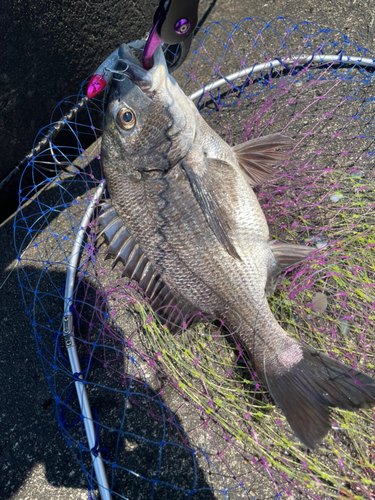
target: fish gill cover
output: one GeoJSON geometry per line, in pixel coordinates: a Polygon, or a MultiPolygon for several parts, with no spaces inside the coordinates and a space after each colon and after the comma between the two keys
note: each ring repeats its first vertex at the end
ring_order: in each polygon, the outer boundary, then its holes
{"type": "MultiPolygon", "coordinates": [[[[162,324],[136,283],[122,276],[122,264],[105,259],[106,243],[98,234],[97,218],[105,198],[98,203],[82,247],[72,305],[75,337],[98,436],[94,452],[102,452],[113,499],[136,498],[258,499],[285,498],[334,499],[339,498],[372,499],[375,486],[375,410],[364,410],[357,413],[333,410],[333,427],[318,450],[308,451],[295,437],[282,414],[260,382],[234,334],[215,318],[171,333],[162,324]]],[[[190,57],[175,76],[188,95],[234,72],[272,60],[281,64],[231,81],[217,89],[203,92],[196,105],[210,125],[231,145],[276,132],[291,136],[297,141],[289,160],[280,166],[272,179],[255,189],[269,224],[271,236],[279,242],[306,244],[319,249],[312,258],[283,274],[269,302],[277,320],[288,332],[314,348],[374,377],[375,261],[374,77],[371,67],[346,62],[345,56],[374,59],[374,54],[356,45],[340,32],[323,29],[312,23],[294,24],[280,17],[268,23],[251,17],[238,23],[217,22],[196,33],[190,57]],[[337,55],[333,62],[310,62],[304,55],[337,55]]],[[[102,178],[99,140],[102,130],[103,100],[82,101],[85,81],[78,95],[62,100],[53,112],[50,124],[41,130],[36,142],[79,101],[82,108],[44,149],[29,161],[36,184],[20,189],[20,207],[14,222],[20,284],[45,375],[55,399],[57,421],[88,482],[91,498],[98,498],[97,485],[74,385],[62,333],[65,276],[72,247],[84,213],[102,178]]]]}

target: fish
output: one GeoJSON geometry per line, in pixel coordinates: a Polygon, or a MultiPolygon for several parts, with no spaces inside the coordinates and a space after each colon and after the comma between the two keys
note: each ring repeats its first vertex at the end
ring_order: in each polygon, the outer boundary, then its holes
{"type": "Polygon", "coordinates": [[[151,69],[145,70],[130,47],[123,43],[119,49],[119,58],[107,100],[101,152],[102,165],[110,197],[99,218],[100,228],[108,243],[108,254],[124,264],[124,273],[137,281],[151,302],[151,308],[160,311],[168,325],[180,325],[197,311],[219,318],[233,331],[248,354],[258,376],[284,414],[297,438],[307,447],[313,449],[319,445],[331,427],[331,407],[352,411],[375,406],[375,379],[301,342],[282,328],[270,310],[266,297],[274,291],[279,274],[308,257],[315,249],[303,245],[283,244],[271,241],[267,222],[253,188],[277,173],[277,166],[290,157],[294,143],[291,138],[278,134],[258,137],[232,147],[213,131],[168,71],[163,51],[160,47],[155,51],[151,69]]]}

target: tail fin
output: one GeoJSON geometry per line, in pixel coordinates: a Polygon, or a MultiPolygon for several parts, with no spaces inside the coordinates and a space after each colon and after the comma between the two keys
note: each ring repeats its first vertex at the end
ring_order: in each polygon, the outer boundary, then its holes
{"type": "Polygon", "coordinates": [[[335,407],[346,410],[355,411],[361,408],[370,408],[375,406],[375,379],[367,375],[301,344],[297,345],[304,355],[287,369],[278,369],[272,362],[272,370],[267,371],[267,363],[264,364],[266,382],[271,393],[285,415],[296,436],[309,448],[314,448],[320,443],[331,427],[329,407],[335,407]]]}

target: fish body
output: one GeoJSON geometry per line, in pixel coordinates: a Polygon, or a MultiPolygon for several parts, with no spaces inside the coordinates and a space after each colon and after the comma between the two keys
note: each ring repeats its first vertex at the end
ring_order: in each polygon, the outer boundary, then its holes
{"type": "Polygon", "coordinates": [[[154,53],[154,66],[148,72],[142,68],[124,43],[119,50],[119,69],[127,77],[113,82],[108,99],[102,145],[102,162],[113,209],[111,217],[103,216],[103,226],[116,228],[117,242],[111,251],[120,256],[151,298],[154,308],[177,305],[185,317],[197,310],[220,318],[234,331],[252,358],[256,371],[285,414],[296,435],[309,447],[316,447],[330,428],[329,406],[352,409],[374,406],[375,384],[373,379],[303,345],[281,328],[269,308],[266,297],[278,273],[309,256],[311,249],[297,245],[280,245],[270,242],[267,222],[252,187],[271,175],[272,167],[287,157],[285,152],[276,151],[281,147],[292,147],[291,139],[275,135],[257,139],[232,148],[211,129],[168,72],[161,47],[154,53]]]}

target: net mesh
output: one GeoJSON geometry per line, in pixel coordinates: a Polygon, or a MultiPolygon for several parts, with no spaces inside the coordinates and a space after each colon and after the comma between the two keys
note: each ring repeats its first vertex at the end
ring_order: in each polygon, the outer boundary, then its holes
{"type": "MultiPolygon", "coordinates": [[[[20,188],[20,207],[14,222],[20,284],[45,375],[54,398],[59,426],[88,481],[90,498],[98,498],[97,485],[74,385],[77,376],[82,375],[93,411],[97,438],[94,452],[103,456],[113,498],[229,498],[371,499],[375,488],[375,413],[372,409],[355,413],[333,410],[333,427],[318,450],[310,451],[298,442],[278,407],[262,385],[234,333],[213,317],[191,328],[188,323],[175,334],[164,327],[135,282],[122,277],[122,266],[105,259],[106,244],[97,236],[98,203],[82,249],[72,303],[75,337],[83,371],[72,375],[62,334],[65,276],[72,247],[84,213],[102,178],[99,138],[102,130],[103,100],[95,99],[86,102],[55,139],[29,161],[35,185],[20,188]]],[[[270,227],[271,236],[279,242],[306,244],[318,249],[310,259],[285,273],[269,302],[276,318],[287,331],[318,350],[374,376],[375,260],[374,80],[371,66],[345,62],[345,56],[373,59],[373,54],[350,41],[344,34],[309,23],[294,24],[280,17],[268,23],[251,17],[236,24],[221,22],[197,31],[190,58],[174,76],[188,95],[253,64],[274,61],[273,66],[251,75],[233,78],[217,90],[205,91],[196,103],[207,121],[230,145],[277,131],[297,139],[291,159],[280,166],[272,180],[255,189],[270,227]],[[337,55],[334,62],[306,62],[305,55],[337,55]]],[[[50,124],[39,132],[36,143],[84,97],[85,81],[78,95],[62,100],[53,112],[50,124]]]]}

